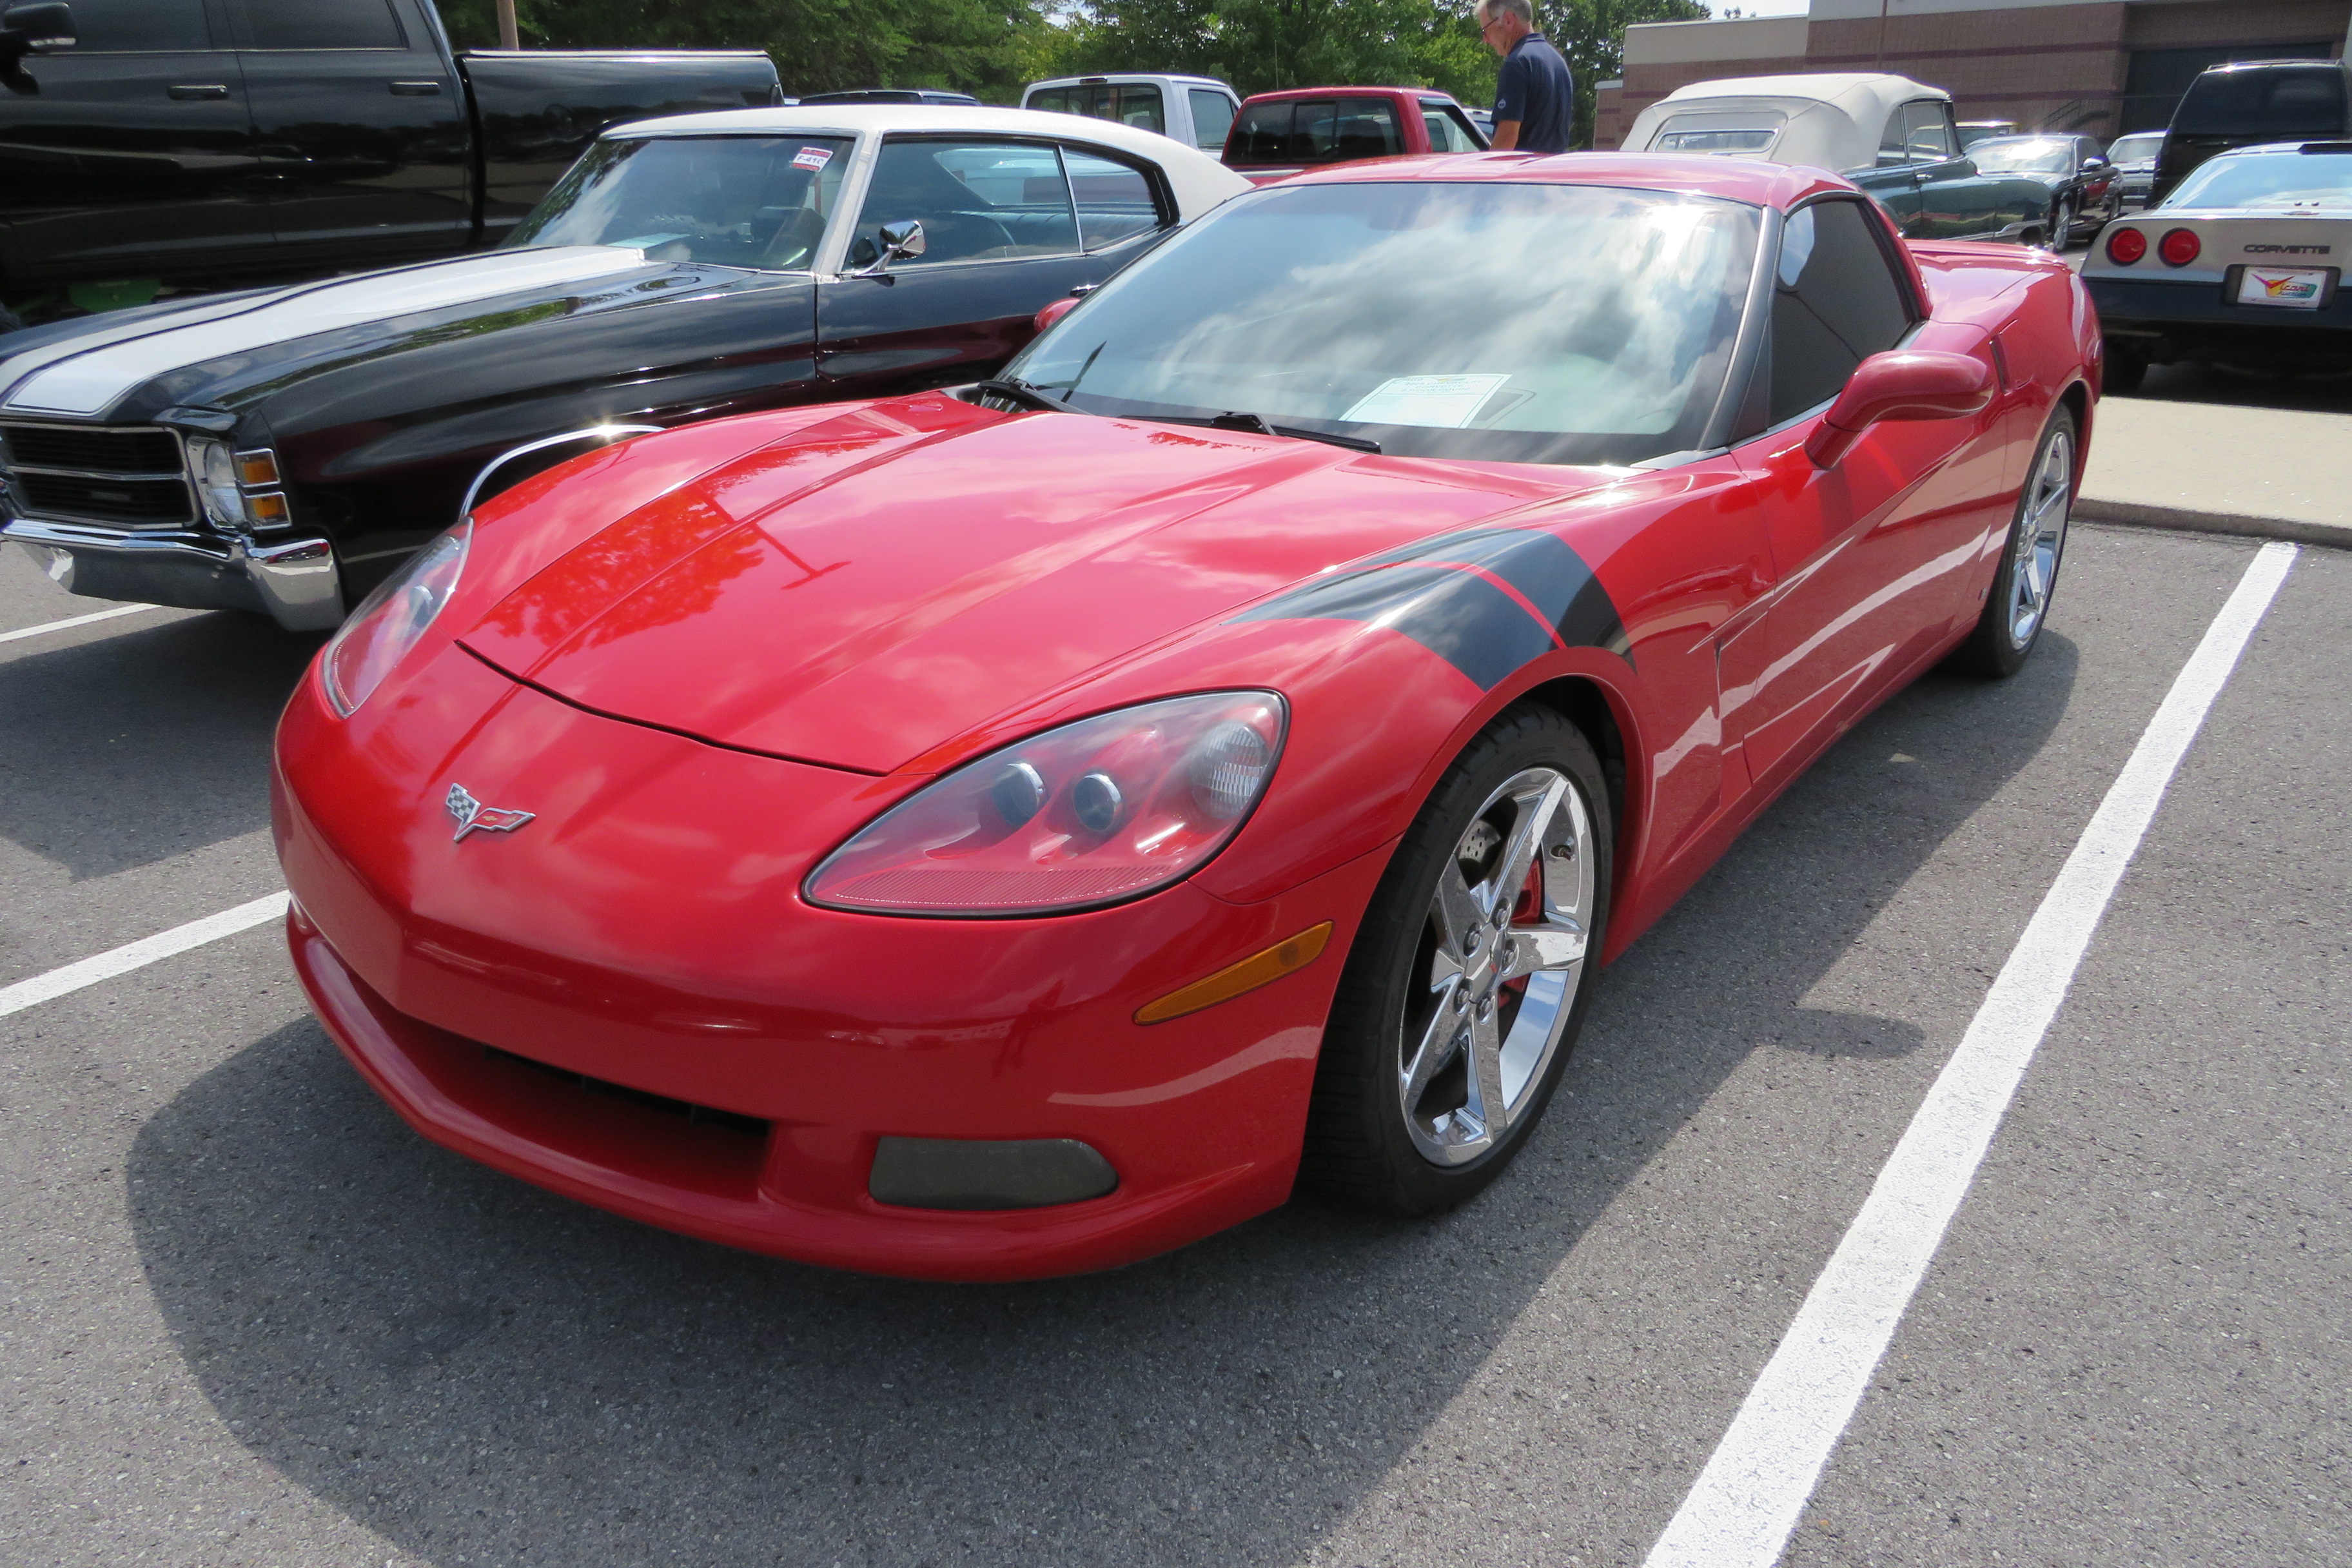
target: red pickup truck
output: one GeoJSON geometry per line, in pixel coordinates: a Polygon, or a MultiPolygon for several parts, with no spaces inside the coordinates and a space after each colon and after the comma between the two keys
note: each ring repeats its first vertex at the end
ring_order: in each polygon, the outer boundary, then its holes
{"type": "Polygon", "coordinates": [[[1368,87],[1325,87],[1262,93],[1245,100],[1234,121],[1221,161],[1258,185],[1316,167],[1347,162],[1486,150],[1488,144],[1460,105],[1448,95],[1422,89],[1368,87]]]}

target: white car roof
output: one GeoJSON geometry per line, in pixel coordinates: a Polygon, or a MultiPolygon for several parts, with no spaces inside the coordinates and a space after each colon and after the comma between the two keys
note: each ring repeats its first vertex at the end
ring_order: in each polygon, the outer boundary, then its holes
{"type": "Polygon", "coordinates": [[[1785,126],[1771,148],[1752,156],[1777,163],[1808,164],[1839,172],[1874,164],[1888,115],[1907,102],[1927,100],[1949,103],[1949,93],[1896,75],[1879,73],[1819,73],[1725,79],[1686,84],[1643,110],[1623,142],[1623,151],[1647,151],[1659,127],[1676,115],[1754,110],[1781,116],[1785,126]]]}
{"type": "Polygon", "coordinates": [[[726,110],[636,121],[607,129],[606,139],[724,134],[834,135],[872,138],[895,132],[1023,136],[1098,146],[1147,160],[1164,170],[1182,219],[1189,220],[1231,196],[1252,188],[1249,182],[1206,153],[1159,133],[1112,121],[1066,114],[977,106],[899,104],[827,104],[726,110]]]}

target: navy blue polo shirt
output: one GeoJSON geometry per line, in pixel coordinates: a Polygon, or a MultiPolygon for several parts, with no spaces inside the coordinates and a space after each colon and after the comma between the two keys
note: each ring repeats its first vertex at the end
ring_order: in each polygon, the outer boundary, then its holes
{"type": "Polygon", "coordinates": [[[1516,150],[1549,153],[1568,151],[1573,132],[1573,81],[1565,58],[1539,33],[1529,33],[1514,46],[1500,66],[1492,118],[1498,124],[1508,120],[1520,122],[1516,150]]]}

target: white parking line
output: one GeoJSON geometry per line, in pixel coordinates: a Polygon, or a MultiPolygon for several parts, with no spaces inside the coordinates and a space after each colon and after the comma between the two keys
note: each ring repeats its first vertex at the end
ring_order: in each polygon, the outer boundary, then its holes
{"type": "Polygon", "coordinates": [[[0,644],[69,629],[127,616],[150,611],[160,606],[147,605],[131,605],[6,632],[0,632],[0,644]]]}
{"type": "Polygon", "coordinates": [[[0,989],[1,1017],[284,916],[290,896],[282,890],[0,989]]]}
{"type": "Polygon", "coordinates": [[[1906,1129],[1861,1209],[1685,1500],[1645,1560],[1644,1568],[1772,1568],[1968,1189],[2028,1065],[2064,998],[2077,967],[2179,763],[2294,560],[2297,547],[2275,542],[2263,548],[2184,667],[2005,963],[1966,1034],[1906,1129]]]}

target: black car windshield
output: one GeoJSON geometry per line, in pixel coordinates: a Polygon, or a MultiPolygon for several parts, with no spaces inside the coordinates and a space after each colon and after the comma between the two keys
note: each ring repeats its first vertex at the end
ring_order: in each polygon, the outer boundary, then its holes
{"type": "Polygon", "coordinates": [[[2042,139],[1990,139],[1978,142],[1968,149],[1967,155],[1982,173],[2072,174],[2076,166],[2072,142],[2042,139]]]}
{"type": "Polygon", "coordinates": [[[2167,208],[2287,207],[2352,211],[2352,152],[2222,155],[2200,165],[2161,205],[2167,208]]]}
{"type": "Polygon", "coordinates": [[[1137,261],[1015,360],[1006,373],[1092,414],[1201,418],[1228,412],[1376,441],[1387,453],[1534,462],[1625,464],[1697,447],[1721,388],[1744,306],[1759,230],[1758,208],[1717,199],[1598,186],[1414,182],[1273,187],[1238,198],[1137,261]]]}
{"type": "Polygon", "coordinates": [[[851,142],[844,138],[720,136],[604,140],[597,142],[516,228],[506,246],[608,245],[643,249],[650,260],[705,262],[761,269],[807,269],[834,208],[851,142]]]}

